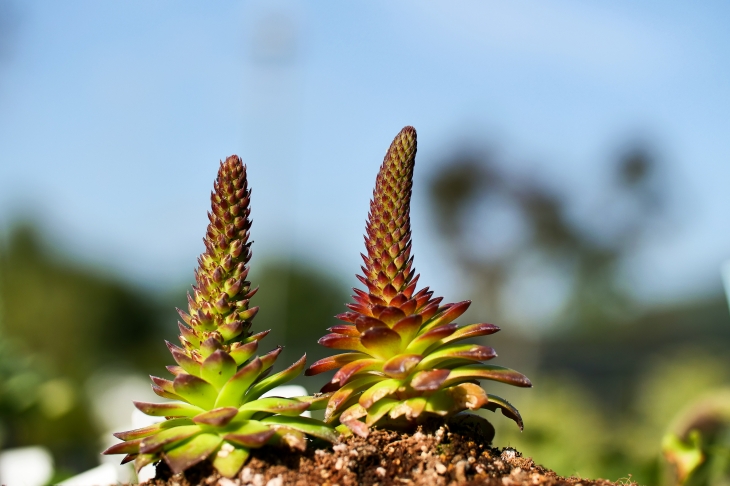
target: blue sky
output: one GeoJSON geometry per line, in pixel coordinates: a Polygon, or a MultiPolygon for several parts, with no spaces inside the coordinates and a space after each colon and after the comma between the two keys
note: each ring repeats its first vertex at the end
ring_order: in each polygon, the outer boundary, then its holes
{"type": "Polygon", "coordinates": [[[190,279],[205,227],[208,196],[219,159],[236,152],[247,162],[253,191],[254,255],[262,259],[288,252],[324,264],[354,283],[369,198],[377,169],[393,136],[408,123],[419,132],[419,152],[413,210],[416,263],[428,284],[448,269],[427,220],[425,177],[455,140],[468,136],[496,147],[503,159],[571,187],[587,201],[606,176],[605,165],[620,145],[637,137],[648,140],[667,164],[671,190],[680,196],[677,223],[647,240],[630,272],[638,292],[648,298],[665,300],[720,289],[719,263],[730,256],[730,163],[730,32],[727,28],[730,4],[718,1],[694,5],[684,2],[370,1],[130,2],[14,1],[11,5],[15,21],[10,54],[0,66],[0,225],[7,227],[19,215],[31,215],[44,225],[52,242],[62,250],[154,287],[190,279]]]}

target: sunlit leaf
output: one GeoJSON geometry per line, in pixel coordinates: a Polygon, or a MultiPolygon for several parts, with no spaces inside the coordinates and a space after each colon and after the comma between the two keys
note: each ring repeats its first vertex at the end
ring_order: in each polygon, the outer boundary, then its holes
{"type": "Polygon", "coordinates": [[[223,387],[219,393],[214,407],[239,407],[243,402],[245,394],[253,382],[257,379],[262,368],[262,364],[260,358],[256,358],[248,364],[240,369],[223,387]]]}
{"type": "Polygon", "coordinates": [[[135,407],[147,415],[153,416],[174,417],[192,417],[204,412],[205,410],[194,405],[182,402],[164,403],[160,404],[144,402],[137,402],[133,402],[135,407]]]}
{"type": "Polygon", "coordinates": [[[182,472],[194,465],[208,458],[218,448],[222,441],[219,435],[204,433],[195,436],[163,454],[164,459],[175,474],[182,472]]]}
{"type": "Polygon", "coordinates": [[[207,410],[213,407],[218,395],[216,388],[202,378],[187,374],[181,374],[177,376],[173,382],[173,386],[176,394],[184,398],[187,402],[207,410]]]}

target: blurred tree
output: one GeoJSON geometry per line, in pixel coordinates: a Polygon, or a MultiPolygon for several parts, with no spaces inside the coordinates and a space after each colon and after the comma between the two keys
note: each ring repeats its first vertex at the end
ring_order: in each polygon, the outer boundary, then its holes
{"type": "Polygon", "coordinates": [[[620,157],[614,167],[614,182],[597,198],[608,202],[597,207],[587,219],[576,218],[568,187],[557,191],[547,183],[506,170],[485,152],[476,150],[461,152],[441,163],[429,181],[434,222],[461,271],[475,282],[477,299],[502,321],[515,321],[515,314],[540,322],[530,332],[549,329],[550,325],[593,330],[610,325],[632,314],[632,300],[621,285],[618,272],[620,264],[630,257],[637,242],[654,220],[662,214],[663,207],[656,163],[646,149],[637,146],[620,157]],[[510,292],[533,298],[529,299],[510,298],[510,292]],[[536,309],[533,316],[529,316],[529,308],[536,309]],[[540,299],[549,301],[541,306],[540,299]]]}

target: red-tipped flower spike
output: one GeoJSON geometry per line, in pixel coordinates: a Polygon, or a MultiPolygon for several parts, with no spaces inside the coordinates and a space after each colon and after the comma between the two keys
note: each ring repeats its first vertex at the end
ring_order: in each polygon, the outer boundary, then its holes
{"type": "Polygon", "coordinates": [[[482,363],[496,356],[494,349],[481,345],[460,343],[465,339],[492,334],[500,329],[495,325],[481,323],[459,327],[454,321],[468,309],[470,301],[442,305],[427,287],[416,292],[417,280],[411,254],[410,202],[416,151],[416,133],[414,127],[405,127],[395,138],[387,152],[376,181],[366,229],[363,275],[358,277],[368,291],[355,289],[354,303],[346,305],[351,310],[337,317],[348,324],[331,327],[331,333],[320,339],[320,344],[335,349],[353,351],[323,359],[313,364],[305,374],[312,375],[331,370],[338,370],[322,391],[331,392],[324,417],[330,423],[338,422],[357,434],[367,435],[369,425],[389,426],[401,422],[416,423],[427,415],[447,417],[462,411],[484,408],[494,411],[498,408],[522,428],[522,421],[518,411],[504,399],[487,393],[477,384],[478,380],[492,380],[527,388],[532,385],[524,375],[509,369],[482,363]]]}
{"type": "Polygon", "coordinates": [[[305,434],[334,442],[337,436],[332,428],[318,421],[299,415],[309,408],[317,408],[323,400],[310,397],[286,398],[260,398],[264,393],[296,377],[305,368],[305,356],[282,372],[268,376],[280,351],[280,347],[262,356],[255,356],[259,342],[269,331],[251,335],[249,328],[258,308],[249,306],[249,300],[255,293],[246,279],[250,255],[249,230],[251,226],[249,215],[250,191],[247,187],[246,168],[238,157],[232,156],[221,163],[211,198],[212,210],[209,214],[210,221],[204,241],[206,250],[199,258],[193,295],[189,295],[189,314],[179,311],[184,323],[179,323],[181,347],[166,343],[177,365],[168,367],[174,376],[173,381],[152,376],[154,393],[175,401],[162,404],[135,402],[136,408],[149,415],[167,417],[165,421],[148,427],[114,434],[123,441],[106,450],[104,454],[126,454],[123,462],[135,461],[136,469],[163,458],[176,474],[204,460],[210,460],[221,475],[230,478],[235,476],[248,458],[250,449],[270,444],[278,444],[300,449],[306,446],[305,434]]]}

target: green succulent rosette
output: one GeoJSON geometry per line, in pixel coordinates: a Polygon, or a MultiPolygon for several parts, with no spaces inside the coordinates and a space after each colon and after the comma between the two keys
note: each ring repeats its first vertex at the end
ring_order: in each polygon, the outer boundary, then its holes
{"type": "Polygon", "coordinates": [[[479,380],[491,380],[522,387],[532,386],[527,377],[511,369],[484,363],[496,356],[494,349],[483,345],[463,343],[467,339],[491,334],[500,330],[496,325],[481,323],[460,326],[453,321],[467,310],[471,301],[443,304],[427,287],[417,291],[418,277],[415,273],[411,251],[410,205],[416,150],[416,130],[406,126],[395,138],[386,155],[377,177],[366,228],[363,275],[356,276],[367,290],[354,289],[354,303],[348,304],[349,311],[337,316],[345,323],[329,328],[331,332],[320,339],[319,343],[327,347],[348,352],[328,357],[315,363],[306,371],[307,376],[337,369],[332,379],[321,391],[329,392],[324,421],[342,426],[359,435],[367,436],[370,426],[399,426],[417,423],[429,416],[447,417],[463,411],[483,408],[495,411],[499,409],[523,428],[522,420],[516,408],[500,397],[486,393],[479,384],[479,380]]]}
{"type": "Polygon", "coordinates": [[[199,258],[192,295],[188,294],[189,312],[179,311],[184,323],[179,323],[181,347],[166,343],[177,365],[166,367],[173,376],[172,380],[151,376],[155,394],[172,401],[164,403],[133,402],[146,415],[165,417],[164,421],[138,429],[114,434],[121,442],[107,449],[103,454],[126,454],[123,463],[134,461],[136,469],[159,460],[165,460],[175,474],[181,472],[208,459],[221,475],[232,479],[249,457],[251,449],[271,445],[282,445],[301,450],[305,449],[308,436],[334,441],[338,435],[333,428],[300,414],[323,400],[310,397],[289,398],[261,396],[295,377],[307,366],[305,356],[283,371],[272,374],[273,365],[281,351],[281,346],[261,356],[256,355],[260,341],[269,331],[252,335],[249,327],[259,308],[248,305],[256,291],[247,280],[250,256],[250,191],[247,186],[246,169],[238,156],[231,156],[221,163],[211,197],[212,209],[208,214],[210,222],[204,241],[206,250],[199,258]]]}

